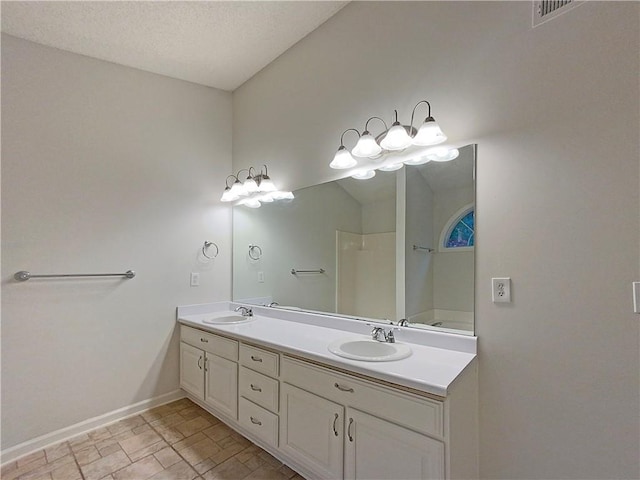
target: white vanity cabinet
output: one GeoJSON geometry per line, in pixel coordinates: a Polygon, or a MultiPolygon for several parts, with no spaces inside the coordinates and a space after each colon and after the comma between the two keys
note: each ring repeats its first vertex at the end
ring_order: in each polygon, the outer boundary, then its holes
{"type": "Polygon", "coordinates": [[[271,447],[278,448],[279,415],[279,383],[278,379],[280,354],[254,346],[241,343],[240,347],[239,404],[239,413],[238,418],[240,425],[271,447]]]}
{"type": "Polygon", "coordinates": [[[180,370],[180,384],[182,388],[212,407],[237,420],[238,406],[238,362],[238,342],[230,339],[188,327],[182,325],[181,332],[180,357],[181,361],[180,370]]]}
{"type": "Polygon", "coordinates": [[[282,376],[281,449],[315,476],[322,478],[369,479],[445,479],[444,405],[443,401],[417,395],[339,372],[308,362],[285,356],[282,361],[282,376]]]}

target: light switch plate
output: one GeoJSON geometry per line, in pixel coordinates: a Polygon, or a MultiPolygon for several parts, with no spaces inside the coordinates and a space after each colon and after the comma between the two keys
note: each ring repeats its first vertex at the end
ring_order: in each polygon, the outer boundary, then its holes
{"type": "Polygon", "coordinates": [[[633,290],[633,297],[634,313],[640,314],[640,282],[632,282],[633,290]]]}

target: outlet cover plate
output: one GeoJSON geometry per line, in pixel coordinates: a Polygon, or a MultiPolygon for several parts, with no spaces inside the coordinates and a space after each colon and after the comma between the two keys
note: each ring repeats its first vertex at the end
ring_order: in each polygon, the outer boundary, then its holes
{"type": "Polygon", "coordinates": [[[509,277],[499,277],[497,278],[492,278],[492,302],[497,303],[511,303],[511,281],[509,277]]]}

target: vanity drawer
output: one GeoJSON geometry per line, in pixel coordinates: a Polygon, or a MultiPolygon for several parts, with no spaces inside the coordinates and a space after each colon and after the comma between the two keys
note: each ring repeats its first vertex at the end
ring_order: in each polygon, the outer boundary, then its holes
{"type": "Polygon", "coordinates": [[[279,372],[279,354],[262,349],[257,347],[241,344],[240,349],[240,361],[241,365],[273,377],[277,377],[279,372]]]}
{"type": "Polygon", "coordinates": [[[435,400],[395,389],[359,378],[353,377],[305,362],[284,356],[282,362],[281,380],[290,384],[346,406],[351,406],[419,432],[442,437],[444,430],[444,424],[443,403],[435,400]]]}
{"type": "Polygon", "coordinates": [[[240,367],[239,386],[240,395],[264,407],[273,412],[278,413],[279,389],[279,382],[274,379],[253,371],[245,367],[240,367]]]}
{"type": "Polygon", "coordinates": [[[197,347],[205,351],[233,361],[238,361],[238,341],[233,340],[183,325],[181,328],[181,341],[197,347]]]}
{"type": "Polygon", "coordinates": [[[239,398],[239,422],[245,428],[274,448],[278,448],[278,416],[255,404],[243,398],[239,398]]]}

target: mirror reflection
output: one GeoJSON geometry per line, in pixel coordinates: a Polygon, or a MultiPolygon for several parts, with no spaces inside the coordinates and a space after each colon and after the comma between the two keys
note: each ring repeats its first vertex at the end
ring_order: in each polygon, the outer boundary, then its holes
{"type": "Polygon", "coordinates": [[[391,172],[378,171],[376,177],[366,180],[347,178],[294,191],[294,199],[265,204],[258,210],[236,205],[233,212],[233,300],[262,304],[278,303],[277,307],[343,315],[365,319],[408,320],[410,326],[473,334],[474,288],[474,257],[475,147],[470,145],[459,149],[460,155],[452,161],[410,166],[391,172]]]}

